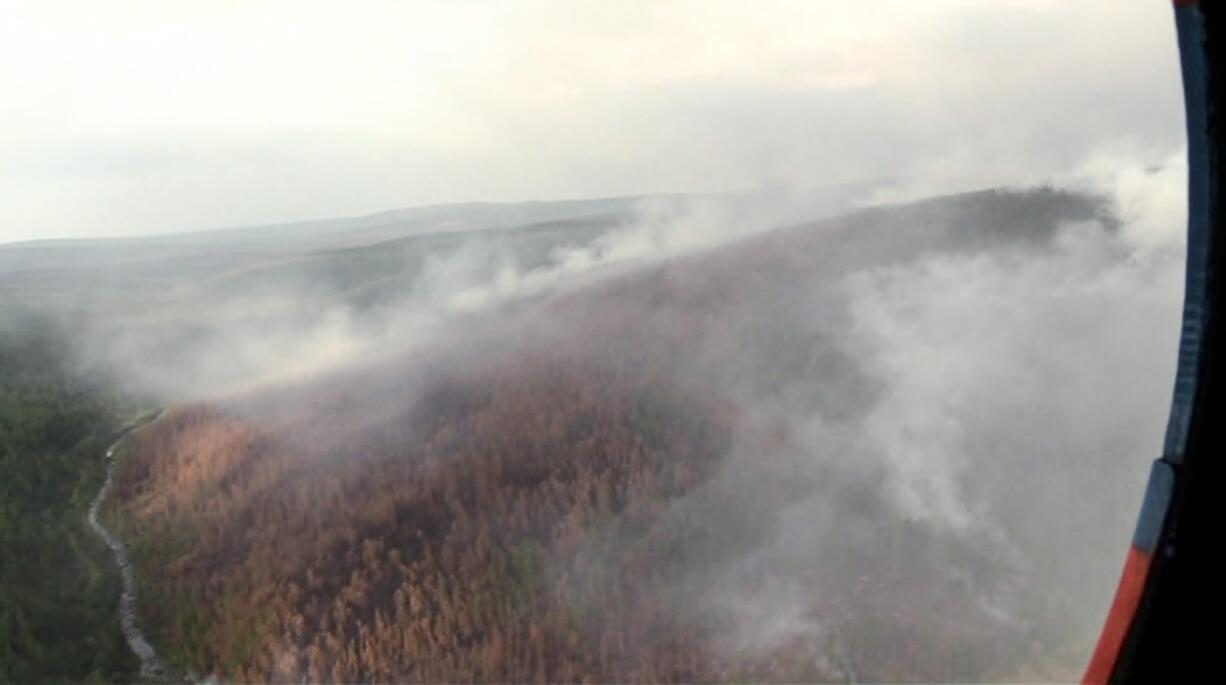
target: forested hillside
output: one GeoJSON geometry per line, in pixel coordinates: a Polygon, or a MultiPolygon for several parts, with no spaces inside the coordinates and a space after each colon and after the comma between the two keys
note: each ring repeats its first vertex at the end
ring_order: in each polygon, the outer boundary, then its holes
{"type": "MultiPolygon", "coordinates": [[[[883,399],[883,388],[850,347],[840,276],[860,267],[904,262],[932,252],[973,254],[993,248],[1030,260],[1049,249],[1060,222],[1101,220],[1096,202],[1078,195],[1041,191],[971,195],[790,228],[454,322],[448,339],[284,386],[175,409],[138,433],[118,479],[109,517],[128,541],[147,582],[141,617],[164,653],[198,674],[241,680],[373,681],[938,680],[1075,677],[1081,634],[1040,570],[1053,551],[1018,533],[1027,522],[1002,517],[974,477],[964,484],[989,527],[965,529],[916,516],[889,489],[891,463],[866,442],[861,423],[883,399]]],[[[1001,465],[971,464],[975,478],[1001,465]]]]}
{"type": "Polygon", "coordinates": [[[0,316],[0,682],[128,682],[135,676],[136,661],[121,638],[115,607],[119,590],[118,577],[105,546],[85,528],[85,510],[104,477],[103,453],[119,426],[113,396],[98,379],[85,376],[76,368],[63,330],[32,314],[0,316]]]}

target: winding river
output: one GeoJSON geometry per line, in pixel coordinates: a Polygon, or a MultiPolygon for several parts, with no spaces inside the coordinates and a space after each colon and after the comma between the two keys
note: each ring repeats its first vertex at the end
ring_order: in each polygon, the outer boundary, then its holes
{"type": "Polygon", "coordinates": [[[114,452],[133,429],[154,419],[157,415],[128,427],[104,453],[107,464],[105,481],[88,509],[87,521],[90,526],[112,551],[121,576],[122,588],[118,608],[122,634],[131,649],[141,661],[140,674],[142,678],[168,679],[172,677],[171,672],[160,659],[136,623],[135,605],[137,588],[135,574],[125,544],[99,521],[99,511],[112,487],[116,463],[114,452]]]}

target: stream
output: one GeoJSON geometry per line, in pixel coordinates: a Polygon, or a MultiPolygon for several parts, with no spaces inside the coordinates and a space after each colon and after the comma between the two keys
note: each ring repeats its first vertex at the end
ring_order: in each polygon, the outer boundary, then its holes
{"type": "Polygon", "coordinates": [[[99,510],[111,490],[116,466],[115,451],[131,431],[142,423],[128,427],[104,453],[107,464],[105,481],[89,507],[87,519],[89,525],[104,541],[111,550],[121,575],[121,594],[119,599],[118,610],[122,634],[130,648],[141,661],[140,674],[142,678],[167,679],[172,677],[171,672],[159,658],[137,624],[135,609],[137,590],[135,572],[124,543],[99,521],[99,510]]]}

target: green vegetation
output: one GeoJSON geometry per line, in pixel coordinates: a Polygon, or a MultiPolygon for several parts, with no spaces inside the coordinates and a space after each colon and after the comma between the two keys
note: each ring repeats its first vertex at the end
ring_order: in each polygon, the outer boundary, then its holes
{"type": "Polygon", "coordinates": [[[75,370],[63,336],[47,322],[30,317],[0,320],[0,655],[0,683],[69,682],[122,682],[134,680],[139,664],[122,640],[115,608],[119,590],[119,578],[106,546],[89,531],[85,523],[86,510],[105,476],[104,452],[122,420],[111,411],[117,406],[98,379],[88,379],[75,370]]]}

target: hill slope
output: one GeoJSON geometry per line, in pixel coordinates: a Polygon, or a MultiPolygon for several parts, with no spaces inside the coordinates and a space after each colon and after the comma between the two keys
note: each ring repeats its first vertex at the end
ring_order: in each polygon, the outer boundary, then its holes
{"type": "MultiPolygon", "coordinates": [[[[1086,628],[1051,588],[1061,567],[1049,537],[1031,534],[1048,512],[1006,509],[1001,489],[1024,487],[1026,476],[1002,485],[988,476],[1006,463],[972,462],[947,481],[929,473],[917,480],[925,507],[899,496],[900,464],[864,430],[893,392],[856,347],[847,276],[942,255],[1004,254],[1023,262],[1051,253],[1063,222],[1094,222],[1108,234],[1112,224],[1096,199],[1052,191],[981,193],[891,208],[776,231],[450,321],[445,336],[350,368],[221,401],[180,407],[140,433],[118,479],[112,510],[150,584],[142,617],[166,651],[196,671],[244,680],[576,681],[775,679],[943,680],[1074,677],[1086,628]],[[982,520],[968,523],[947,512],[945,487],[982,520]]],[[[1106,513],[1087,502],[1081,526],[1095,526],[1106,513]]],[[[1086,474],[1118,455],[1086,455],[1086,474]]]]}

